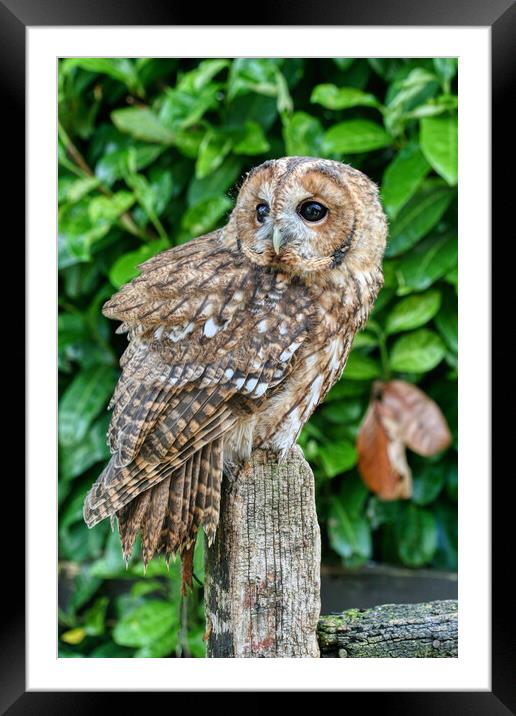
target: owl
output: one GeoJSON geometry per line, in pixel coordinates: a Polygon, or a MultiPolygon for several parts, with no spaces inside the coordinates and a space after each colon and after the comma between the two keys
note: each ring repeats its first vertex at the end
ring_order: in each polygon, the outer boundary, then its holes
{"type": "Polygon", "coordinates": [[[383,281],[381,264],[386,242],[387,224],[375,184],[361,172],[340,162],[307,157],[290,157],[263,162],[246,176],[225,227],[160,253],[140,266],[141,274],[119,290],[103,307],[103,315],[122,322],[116,332],[128,334],[128,345],[121,359],[122,372],[110,404],[112,416],[108,433],[111,459],[85,498],[84,519],[90,528],[105,518],[116,516],[124,555],[127,561],[139,530],[145,566],[156,552],[191,559],[198,528],[202,525],[210,545],[216,535],[223,473],[242,465],[258,447],[275,452],[281,460],[293,446],[310,415],[342,373],[355,333],[364,325],[383,281]]]}

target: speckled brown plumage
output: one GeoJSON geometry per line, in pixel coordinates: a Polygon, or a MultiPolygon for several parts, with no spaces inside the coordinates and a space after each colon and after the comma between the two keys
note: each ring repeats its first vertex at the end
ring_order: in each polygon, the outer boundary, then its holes
{"type": "Polygon", "coordinates": [[[355,333],[364,323],[382,282],[381,264],[386,238],[386,222],[375,185],[360,172],[335,161],[293,157],[264,163],[248,174],[226,227],[159,254],[141,266],[141,274],[115,294],[104,306],[104,315],[122,322],[118,330],[128,334],[129,344],[121,360],[122,373],[111,402],[113,413],[108,435],[112,458],[85,498],[84,517],[90,527],[109,516],[117,515],[124,556],[129,557],[137,532],[141,530],[143,558],[146,564],[155,552],[189,554],[200,524],[212,542],[218,523],[222,472],[249,457],[252,449],[262,445],[284,455],[295,442],[305,422],[343,370],[355,333]],[[300,214],[299,207],[309,200],[321,203],[328,210],[322,221],[308,222],[300,214]],[[269,212],[262,222],[256,217],[258,204],[266,204],[269,212]]]}

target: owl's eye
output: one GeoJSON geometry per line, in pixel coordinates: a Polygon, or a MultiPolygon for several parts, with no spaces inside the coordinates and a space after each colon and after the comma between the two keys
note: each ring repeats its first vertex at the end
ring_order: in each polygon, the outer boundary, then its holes
{"type": "Polygon", "coordinates": [[[301,204],[298,208],[298,212],[302,218],[309,222],[316,222],[322,220],[326,216],[328,209],[323,205],[318,202],[312,201],[308,201],[301,204]]]}
{"type": "Polygon", "coordinates": [[[256,210],[256,218],[259,223],[263,223],[270,212],[270,208],[267,203],[262,203],[257,205],[256,210]]]}

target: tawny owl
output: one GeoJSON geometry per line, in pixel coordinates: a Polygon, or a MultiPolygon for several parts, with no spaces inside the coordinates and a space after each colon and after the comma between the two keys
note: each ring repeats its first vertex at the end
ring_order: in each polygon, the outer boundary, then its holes
{"type": "Polygon", "coordinates": [[[103,308],[104,315],[123,322],[118,331],[128,333],[129,344],[121,360],[122,374],[110,404],[113,410],[108,436],[112,458],[85,498],[84,517],[90,528],[106,517],[117,517],[124,555],[129,558],[138,529],[141,534],[144,563],[156,552],[190,554],[200,524],[211,544],[217,529],[223,469],[246,461],[254,448],[265,447],[283,456],[295,442],[305,422],[343,371],[354,335],[365,322],[383,281],[381,266],[388,228],[375,185],[363,173],[339,162],[305,157],[292,157],[266,162],[247,174],[226,227],[159,254],[141,266],[141,274],[112,297],[103,308]]]}

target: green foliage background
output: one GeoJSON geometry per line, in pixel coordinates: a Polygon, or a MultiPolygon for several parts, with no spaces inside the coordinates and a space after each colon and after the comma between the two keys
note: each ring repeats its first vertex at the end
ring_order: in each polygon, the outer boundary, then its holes
{"type": "MultiPolygon", "coordinates": [[[[333,389],[304,430],[301,442],[316,474],[324,559],[353,567],[374,560],[419,567],[457,568],[457,217],[457,62],[453,59],[215,59],[205,60],[70,58],[59,63],[59,434],[60,574],[63,579],[60,618],[60,654],[69,657],[203,655],[202,589],[197,585],[187,602],[180,604],[178,565],[167,571],[162,559],[153,559],[145,576],[137,555],[125,570],[117,535],[106,522],[88,531],[82,519],[83,497],[109,455],[104,439],[109,419],[106,407],[118,376],[118,360],[126,341],[101,314],[102,303],[119,287],[137,273],[137,265],[159,251],[224,224],[231,208],[243,173],[268,158],[289,155],[312,155],[339,159],[361,169],[381,186],[382,198],[390,220],[390,237],[385,262],[385,284],[367,328],[357,337],[343,378],[333,389]],[[415,476],[412,500],[383,503],[369,493],[357,474],[354,442],[368,402],[373,379],[397,376],[418,384],[436,400],[447,417],[455,439],[451,449],[431,460],[408,456],[415,476]]],[[[195,569],[202,581],[202,543],[198,546],[195,569]]]]}

